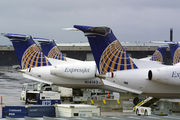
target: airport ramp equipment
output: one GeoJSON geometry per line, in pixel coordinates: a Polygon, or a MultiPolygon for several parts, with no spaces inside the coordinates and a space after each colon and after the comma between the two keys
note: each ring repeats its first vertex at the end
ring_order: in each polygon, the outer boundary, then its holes
{"type": "Polygon", "coordinates": [[[148,107],[152,104],[159,100],[159,99],[151,97],[149,97],[139,103],[135,106],[134,106],[133,110],[135,110],[136,107],[142,107],[140,106],[144,107],[148,107]]]}

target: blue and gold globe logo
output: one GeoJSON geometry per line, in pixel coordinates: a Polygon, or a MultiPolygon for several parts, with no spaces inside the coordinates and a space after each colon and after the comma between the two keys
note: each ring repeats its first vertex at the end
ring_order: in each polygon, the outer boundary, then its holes
{"type": "Polygon", "coordinates": [[[22,69],[25,69],[34,67],[43,66],[47,66],[51,65],[48,61],[47,59],[43,54],[36,44],[31,45],[26,51],[25,51],[23,55],[21,65],[22,63],[22,69]]]}
{"type": "Polygon", "coordinates": [[[99,69],[101,74],[104,74],[108,72],[124,70],[130,69],[134,69],[138,67],[133,63],[133,62],[129,56],[128,56],[126,52],[120,44],[118,40],[116,40],[110,44],[104,51],[100,59],[99,69]]]}
{"type": "Polygon", "coordinates": [[[161,53],[160,53],[157,49],[150,60],[155,61],[163,62],[163,58],[161,53]]]}
{"type": "Polygon", "coordinates": [[[60,51],[57,46],[56,46],[52,48],[48,54],[48,57],[51,58],[61,60],[66,61],[66,60],[60,51]]]}

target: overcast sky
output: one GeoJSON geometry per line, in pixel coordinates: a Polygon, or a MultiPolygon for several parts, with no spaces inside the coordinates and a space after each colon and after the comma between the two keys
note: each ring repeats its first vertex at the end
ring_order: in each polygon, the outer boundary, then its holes
{"type": "MultiPolygon", "coordinates": [[[[134,43],[135,41],[146,42],[150,40],[169,40],[170,28],[173,28],[173,41],[180,41],[180,0],[0,0],[0,33],[9,33],[28,34],[34,37],[40,37],[52,39],[56,39],[58,43],[83,42],[88,42],[87,38],[86,38],[82,32],[72,31],[63,31],[62,28],[73,27],[76,23],[77,25],[100,26],[107,26],[111,28],[116,36],[120,42],[130,42],[134,43]]],[[[2,36],[0,36],[0,45],[11,45],[10,41],[2,36]]]]}

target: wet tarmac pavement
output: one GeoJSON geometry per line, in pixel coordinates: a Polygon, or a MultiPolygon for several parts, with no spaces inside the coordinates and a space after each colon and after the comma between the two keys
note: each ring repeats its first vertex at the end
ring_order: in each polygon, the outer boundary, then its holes
{"type": "MultiPolygon", "coordinates": [[[[12,70],[13,71],[0,71],[0,96],[4,97],[3,98],[3,104],[0,104],[0,109],[2,105],[23,105],[24,103],[24,102],[20,100],[20,96],[22,84],[25,83],[34,83],[37,81],[33,81],[22,77],[22,74],[16,71],[12,70]]],[[[179,113],[171,115],[164,117],[166,116],[154,116],[156,115],[148,116],[136,116],[134,112],[131,110],[132,106],[132,102],[131,101],[129,102],[124,102],[123,106],[124,106],[128,109],[123,110],[123,112],[101,112],[101,117],[97,119],[101,119],[103,116],[104,118],[105,119],[110,117],[112,119],[126,119],[124,120],[133,119],[180,119],[180,115],[179,113]]],[[[4,120],[1,118],[2,114],[2,110],[1,108],[0,115],[0,119],[4,120]]],[[[90,118],[88,119],[90,120],[90,118]]]]}
{"type": "Polygon", "coordinates": [[[30,83],[35,81],[29,80],[27,79],[22,77],[22,74],[16,71],[11,71],[3,72],[5,71],[0,71],[0,96],[4,97],[3,98],[3,101],[2,101],[4,105],[21,105],[23,104],[21,100],[20,99],[21,88],[23,83],[30,83]]]}

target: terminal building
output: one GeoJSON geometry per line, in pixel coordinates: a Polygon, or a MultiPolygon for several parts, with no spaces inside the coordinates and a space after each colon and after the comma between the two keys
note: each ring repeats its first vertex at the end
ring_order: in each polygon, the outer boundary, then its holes
{"type": "MultiPolygon", "coordinates": [[[[90,61],[94,60],[89,43],[60,43],[62,44],[57,44],[57,45],[63,54],[63,55],[67,57],[85,61],[90,61]]],[[[146,57],[150,56],[154,53],[158,46],[164,45],[162,44],[144,43],[135,42],[137,43],[132,43],[124,42],[126,43],[121,42],[121,44],[128,54],[130,56],[133,58],[137,58],[137,59],[146,57]]],[[[11,68],[11,66],[16,65],[20,64],[19,63],[15,52],[13,46],[0,46],[0,68],[6,67],[11,68]]],[[[171,57],[170,52],[168,47],[165,57],[164,64],[171,64],[171,57]]]]}

